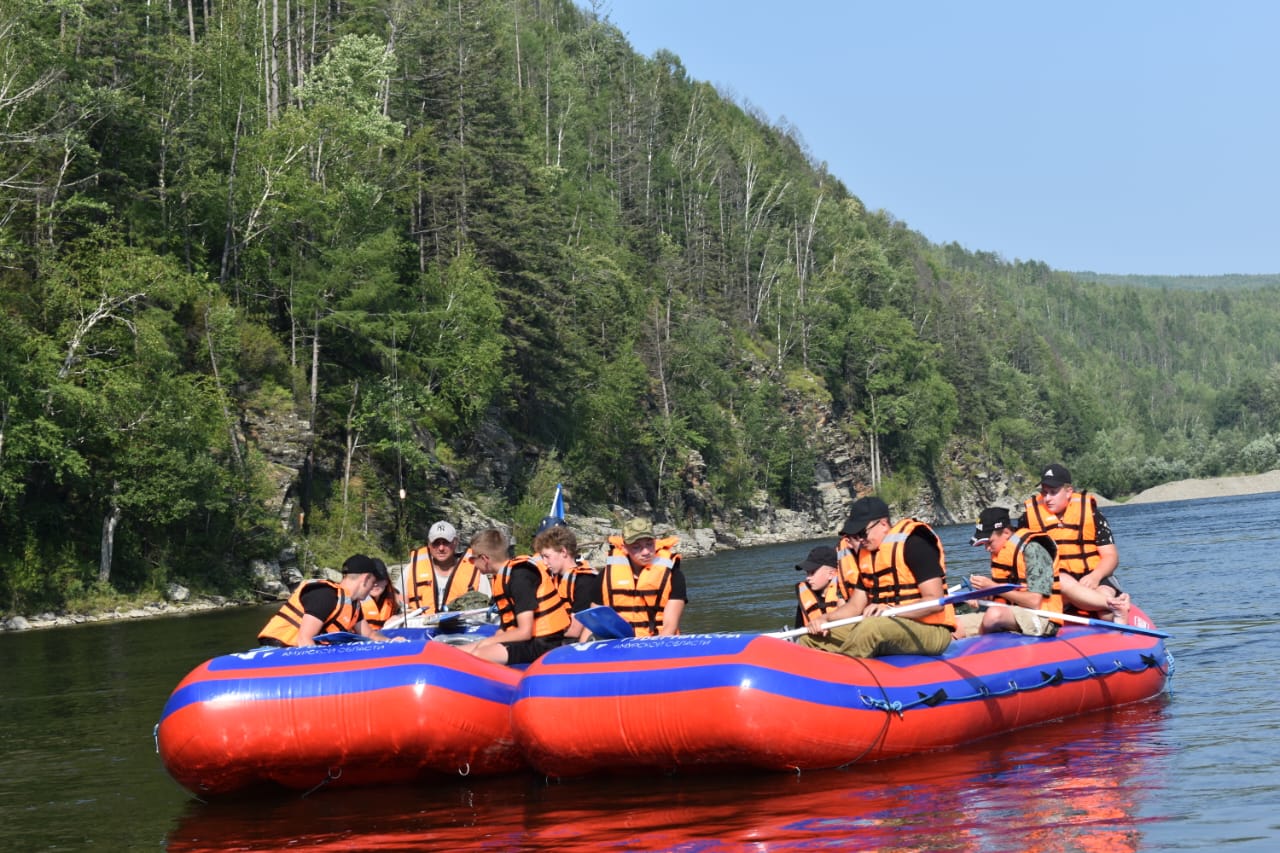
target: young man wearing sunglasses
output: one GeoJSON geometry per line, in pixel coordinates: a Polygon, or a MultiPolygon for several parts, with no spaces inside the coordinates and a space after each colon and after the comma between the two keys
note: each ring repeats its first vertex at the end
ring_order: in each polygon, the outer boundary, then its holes
{"type": "Polygon", "coordinates": [[[894,616],[883,615],[891,608],[920,603],[946,596],[945,559],[941,542],[926,523],[908,517],[892,524],[888,505],[878,497],[868,496],[856,500],[841,533],[853,544],[857,573],[847,601],[828,615],[828,622],[856,616],[866,617],[858,623],[825,630],[817,623],[809,624],[809,633],[797,639],[797,643],[854,657],[874,657],[893,654],[940,655],[951,642],[955,621],[954,609],[949,603],[894,616]]]}

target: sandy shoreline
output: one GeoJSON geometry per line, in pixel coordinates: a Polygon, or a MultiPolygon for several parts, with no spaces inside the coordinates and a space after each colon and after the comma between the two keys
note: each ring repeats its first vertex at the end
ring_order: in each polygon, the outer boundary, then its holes
{"type": "Polygon", "coordinates": [[[1176,481],[1153,487],[1122,501],[1127,504],[1165,502],[1273,492],[1280,492],[1280,468],[1262,474],[1176,481]]]}

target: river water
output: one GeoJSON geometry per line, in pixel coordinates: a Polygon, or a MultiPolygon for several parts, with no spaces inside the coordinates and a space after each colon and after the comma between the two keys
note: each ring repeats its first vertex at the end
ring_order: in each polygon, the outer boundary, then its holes
{"type": "MultiPolygon", "coordinates": [[[[151,732],[169,692],[188,671],[207,658],[245,648],[272,610],[263,608],[0,635],[0,850],[402,850],[409,849],[773,851],[809,849],[1020,851],[1027,850],[1273,850],[1280,840],[1280,733],[1275,672],[1280,668],[1280,493],[1108,508],[1121,554],[1120,580],[1158,625],[1175,635],[1167,644],[1177,662],[1170,695],[1143,704],[1010,733],[949,752],[803,775],[750,774],[700,778],[672,777],[551,782],[530,776],[406,788],[340,791],[208,804],[195,800],[167,776],[156,754],[151,732]]],[[[685,563],[691,600],[684,624],[687,631],[789,628],[794,611],[795,565],[815,542],[729,552],[685,563]]],[[[952,580],[985,566],[985,551],[967,546],[968,526],[940,528],[952,580]]]]}

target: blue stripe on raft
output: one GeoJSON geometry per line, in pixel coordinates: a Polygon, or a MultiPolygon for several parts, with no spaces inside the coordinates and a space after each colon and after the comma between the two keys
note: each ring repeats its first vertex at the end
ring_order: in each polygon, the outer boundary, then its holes
{"type": "Polygon", "coordinates": [[[443,635],[451,639],[466,638],[474,642],[496,633],[497,626],[492,624],[467,625],[460,631],[441,631],[435,626],[424,628],[400,628],[388,629],[382,633],[394,639],[404,638],[407,642],[390,643],[365,641],[291,648],[264,646],[242,652],[220,656],[209,661],[208,668],[211,672],[264,669],[296,665],[370,659],[392,659],[418,656],[433,637],[443,635]]]}
{"type": "MultiPolygon", "coordinates": [[[[681,661],[695,658],[738,655],[761,634],[709,633],[680,635],[672,637],[623,639],[569,646],[554,650],[539,660],[539,664],[544,671],[551,667],[565,665],[681,661]]],[[[996,649],[1056,641],[1007,632],[973,638],[952,644],[940,657],[945,660],[959,659],[996,649]]],[[[882,663],[899,668],[907,668],[923,662],[936,661],[936,657],[908,655],[895,655],[876,659],[882,663]]],[[[1060,632],[1058,640],[1074,640],[1097,634],[1120,636],[1118,632],[1100,628],[1072,627],[1060,632]]],[[[1150,648],[1155,648],[1156,642],[1152,639],[1150,648]]]]}
{"type": "Polygon", "coordinates": [[[221,679],[192,683],[175,691],[166,702],[161,720],[189,705],[222,700],[229,703],[280,701],[354,695],[379,690],[426,685],[501,704],[509,704],[514,695],[514,687],[501,682],[438,665],[417,662],[405,664],[336,672],[221,679]]]}
{"type": "MultiPolygon", "coordinates": [[[[593,670],[585,673],[567,673],[544,669],[525,677],[519,684],[519,698],[589,699],[616,696],[670,695],[725,688],[750,689],[797,700],[834,707],[865,708],[864,696],[877,702],[911,705],[942,690],[954,700],[989,698],[984,693],[1007,694],[1015,684],[1020,691],[1039,687],[1059,672],[1069,681],[1097,678],[1110,673],[1116,663],[1133,672],[1147,669],[1156,653],[1154,649],[1140,650],[1115,650],[1085,658],[1078,657],[1059,662],[1036,663],[983,676],[967,676],[957,673],[954,679],[889,688],[877,684],[863,672],[852,671],[863,683],[840,683],[779,670],[739,660],[678,669],[678,673],[666,668],[614,672],[593,670]]],[[[878,659],[895,664],[921,660],[914,657],[895,657],[878,659]]]]}
{"type": "Polygon", "coordinates": [[[551,651],[540,659],[541,664],[578,664],[588,660],[592,663],[683,660],[693,658],[737,654],[760,635],[718,634],[688,634],[670,637],[652,638],[630,638],[567,646],[551,651]]]}
{"type": "Polygon", "coordinates": [[[393,659],[419,656],[423,650],[424,641],[405,643],[358,642],[328,646],[322,645],[294,648],[284,648],[265,646],[244,652],[221,656],[208,661],[208,671],[213,672],[227,672],[245,670],[259,670],[330,662],[345,663],[355,660],[378,659],[393,659]]]}

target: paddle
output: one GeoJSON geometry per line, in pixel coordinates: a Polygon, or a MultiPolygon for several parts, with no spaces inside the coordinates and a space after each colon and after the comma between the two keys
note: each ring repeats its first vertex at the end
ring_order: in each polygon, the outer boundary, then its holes
{"type": "Polygon", "coordinates": [[[351,632],[340,631],[317,634],[312,641],[317,645],[338,645],[354,643],[362,643],[367,641],[367,637],[351,632]]]}
{"type": "Polygon", "coordinates": [[[409,619],[415,617],[422,612],[423,608],[420,607],[408,613],[402,614],[398,614],[389,618],[383,627],[384,629],[394,629],[406,624],[409,619]]]}
{"type": "MultiPolygon", "coordinates": [[[[1019,607],[1023,611],[1041,616],[1054,621],[1059,621],[1145,635],[1165,639],[1172,635],[1156,630],[1132,625],[1038,609],[1019,607]]],[[[1018,607],[1015,605],[1005,605],[994,602],[982,601],[977,604],[982,607],[1003,606],[1018,607]]]]}
{"type": "MultiPolygon", "coordinates": [[[[420,625],[412,627],[421,627],[453,619],[484,614],[489,612],[490,608],[486,607],[454,612],[447,611],[431,615],[423,619],[420,625]]],[[[420,614],[424,608],[418,608],[402,617],[398,616],[390,618],[384,628],[395,628],[407,623],[408,619],[413,618],[420,614]]]]}
{"type": "Polygon", "coordinates": [[[602,605],[597,605],[573,614],[585,628],[590,631],[594,639],[603,640],[635,637],[633,626],[610,607],[602,605]]]}
{"type": "MultiPolygon", "coordinates": [[[[882,615],[893,616],[955,603],[997,595],[1019,589],[1019,584],[1000,584],[985,589],[964,591],[921,602],[888,609],[882,615]]],[[[824,623],[821,628],[825,629],[858,623],[864,620],[866,616],[861,615],[824,623]]],[[[808,633],[808,627],[803,627],[785,631],[762,634],[765,636],[784,639],[808,633]]]]}
{"type": "Polygon", "coordinates": [[[490,611],[490,607],[477,608],[460,611],[446,611],[429,616],[424,619],[424,624],[429,624],[450,619],[459,618],[466,616],[472,616],[484,614],[490,611]]]}

